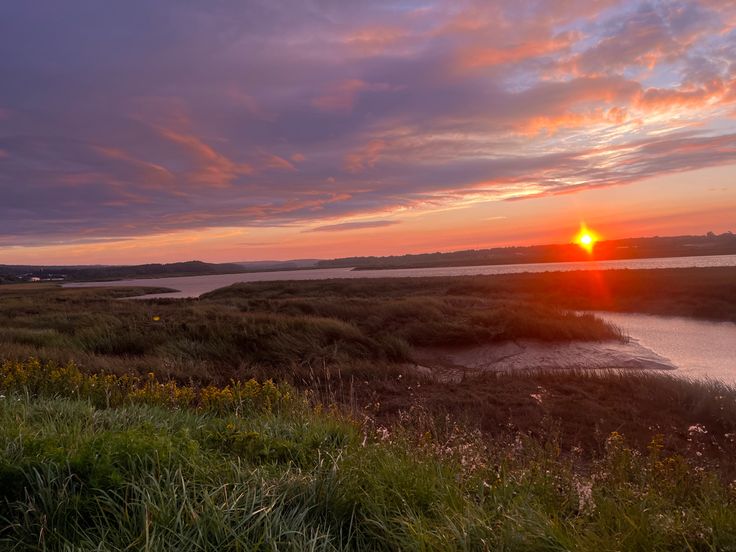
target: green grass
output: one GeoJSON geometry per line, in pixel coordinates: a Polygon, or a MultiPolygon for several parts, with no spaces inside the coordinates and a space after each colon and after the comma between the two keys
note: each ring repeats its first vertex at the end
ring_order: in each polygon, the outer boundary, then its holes
{"type": "Polygon", "coordinates": [[[615,329],[590,316],[576,316],[565,309],[607,308],[676,314],[707,312],[712,318],[729,319],[734,311],[733,270],[608,272],[602,280],[589,274],[243,284],[214,292],[199,300],[120,301],[134,290],[69,290],[46,286],[0,286],[0,356],[9,360],[0,364],[0,550],[576,550],[736,550],[736,389],[717,382],[695,382],[655,373],[589,372],[492,373],[444,383],[419,374],[404,363],[415,348],[427,345],[462,346],[524,337],[550,341],[621,338],[615,329]],[[252,375],[278,383],[246,381],[252,375]],[[17,361],[31,355],[44,359],[17,361]]]}
{"type": "Polygon", "coordinates": [[[584,470],[576,469],[576,459],[561,456],[553,439],[542,443],[520,435],[513,443],[491,445],[463,430],[418,434],[411,422],[388,429],[357,423],[338,415],[316,411],[299,401],[277,412],[257,410],[234,416],[142,404],[105,409],[84,400],[10,395],[0,399],[0,514],[3,520],[0,541],[7,550],[538,550],[726,550],[736,545],[736,495],[711,472],[692,467],[683,458],[662,456],[656,441],[648,454],[638,454],[617,434],[608,437],[605,451],[584,470]]]}
{"type": "MultiPolygon", "coordinates": [[[[521,388],[505,402],[508,409],[544,384],[541,402],[529,396],[530,403],[549,406],[545,417],[534,429],[503,422],[505,431],[496,434],[415,403],[388,422],[364,409],[361,416],[349,416],[334,405],[328,408],[285,386],[251,382],[220,388],[183,386],[149,377],[85,375],[74,367],[31,362],[3,362],[0,374],[0,548],[11,550],[362,550],[736,550],[736,491],[732,474],[736,423],[736,389],[719,384],[691,382],[657,374],[626,376],[619,373],[495,374],[491,380],[473,382],[473,389],[495,390],[495,400],[504,400],[510,384],[521,388]],[[628,394],[633,406],[642,402],[636,391],[656,397],[670,409],[662,415],[675,431],[687,430],[692,456],[673,451],[665,433],[655,432],[642,447],[626,437],[631,426],[608,432],[603,424],[587,430],[599,438],[600,447],[566,447],[563,426],[550,424],[564,407],[566,388],[583,410],[606,395],[628,394]],[[712,444],[732,447],[723,451],[727,464],[718,467],[712,444]]],[[[626,424],[625,412],[610,408],[610,421],[626,424]]]]}

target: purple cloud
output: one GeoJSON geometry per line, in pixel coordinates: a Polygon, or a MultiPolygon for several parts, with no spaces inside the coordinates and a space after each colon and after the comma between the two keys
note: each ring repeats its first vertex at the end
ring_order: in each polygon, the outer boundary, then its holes
{"type": "Polygon", "coordinates": [[[505,200],[632,182],[652,176],[734,162],[736,90],[736,7],[713,0],[661,2],[599,0],[424,2],[350,2],[300,4],[225,0],[215,9],[184,2],[135,0],[111,6],[85,0],[41,1],[0,4],[0,176],[0,243],[9,245],[74,243],[209,227],[314,226],[314,232],[366,228],[390,221],[334,223],[350,217],[371,217],[411,206],[494,199],[505,200]]]}

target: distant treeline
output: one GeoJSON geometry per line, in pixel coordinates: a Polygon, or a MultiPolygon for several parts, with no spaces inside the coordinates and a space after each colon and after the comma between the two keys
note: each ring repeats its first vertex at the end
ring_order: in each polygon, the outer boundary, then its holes
{"type": "Polygon", "coordinates": [[[0,283],[33,279],[50,280],[96,281],[134,278],[146,278],[176,276],[189,276],[247,272],[244,266],[232,263],[207,263],[200,261],[189,261],[164,264],[148,264],[128,266],[52,266],[42,267],[38,266],[6,265],[0,265],[0,283]]]}
{"type": "MultiPolygon", "coordinates": [[[[99,281],[124,279],[206,275],[320,268],[338,268],[353,267],[359,270],[401,268],[419,268],[449,266],[462,266],[587,261],[592,257],[575,244],[562,244],[460,251],[445,253],[433,253],[378,257],[352,257],[324,260],[305,259],[290,261],[272,261],[229,263],[208,263],[200,261],[124,266],[50,266],[0,265],[0,284],[32,280],[99,281]]],[[[728,232],[718,235],[711,233],[699,236],[636,238],[596,242],[592,258],[596,260],[605,260],[736,254],[736,235],[728,232]]]]}
{"type": "Polygon", "coordinates": [[[371,257],[351,257],[320,261],[316,266],[323,268],[354,267],[359,270],[374,269],[409,268],[420,268],[450,266],[472,266],[487,265],[585,261],[593,259],[606,260],[736,254],[736,235],[729,232],[718,235],[711,233],[698,236],[689,236],[634,238],[596,242],[592,256],[575,244],[545,245],[521,247],[505,247],[477,250],[467,250],[445,253],[412,254],[399,256],[371,257]]]}

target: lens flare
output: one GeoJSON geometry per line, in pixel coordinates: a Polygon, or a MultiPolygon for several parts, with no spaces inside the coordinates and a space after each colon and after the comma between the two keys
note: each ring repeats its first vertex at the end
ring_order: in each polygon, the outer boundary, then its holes
{"type": "Polygon", "coordinates": [[[591,255],[595,245],[595,244],[599,239],[596,233],[587,228],[587,226],[582,222],[579,233],[576,236],[574,241],[581,247],[586,250],[591,255]]]}

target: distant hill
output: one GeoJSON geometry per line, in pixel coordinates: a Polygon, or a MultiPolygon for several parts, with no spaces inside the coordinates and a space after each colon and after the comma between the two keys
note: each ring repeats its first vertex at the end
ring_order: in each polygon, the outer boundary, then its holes
{"type": "Polygon", "coordinates": [[[123,266],[48,266],[0,265],[0,284],[32,280],[96,281],[183,276],[192,276],[321,268],[354,268],[358,270],[402,268],[427,268],[431,267],[588,261],[592,259],[601,260],[736,254],[736,235],[729,232],[719,235],[711,233],[699,236],[689,236],[634,238],[597,242],[592,257],[575,244],[565,244],[468,250],[445,253],[432,253],[377,257],[349,257],[330,260],[300,259],[285,261],[247,261],[232,263],[208,263],[199,261],[123,266]]]}
{"type": "Polygon", "coordinates": [[[6,282],[35,279],[48,280],[88,281],[97,281],[136,278],[147,278],[181,276],[192,276],[248,272],[245,267],[236,263],[207,263],[200,261],[189,261],[164,264],[147,264],[127,266],[42,266],[0,265],[0,282],[6,282]]]}
{"type": "Polygon", "coordinates": [[[594,260],[612,260],[646,258],[715,255],[736,254],[736,235],[729,232],[719,235],[711,233],[699,236],[688,236],[631,238],[596,242],[592,257],[575,244],[544,245],[520,247],[507,247],[439,253],[411,254],[398,256],[368,257],[349,257],[317,262],[317,268],[353,267],[359,270],[403,268],[422,268],[452,266],[469,266],[561,262],[570,262],[594,260]]]}
{"type": "Polygon", "coordinates": [[[316,267],[316,266],[320,259],[293,259],[295,260],[279,261],[274,260],[254,261],[246,261],[234,263],[240,265],[250,271],[268,271],[291,270],[296,270],[316,267]]]}

